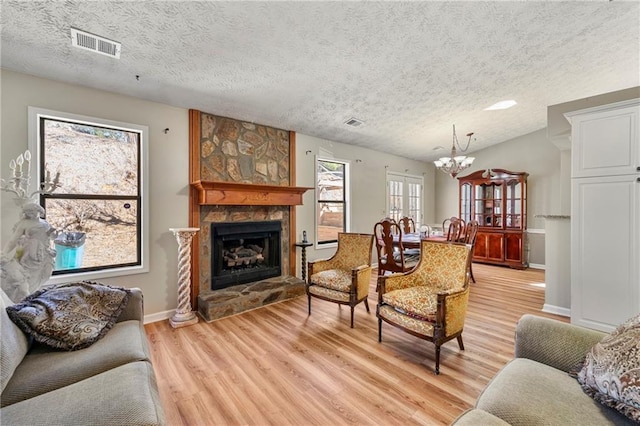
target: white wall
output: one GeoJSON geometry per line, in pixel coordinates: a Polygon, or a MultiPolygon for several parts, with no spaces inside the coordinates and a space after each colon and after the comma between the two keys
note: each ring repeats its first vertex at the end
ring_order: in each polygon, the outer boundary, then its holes
{"type": "MultiPolygon", "coordinates": [[[[145,298],[145,313],[157,313],[176,308],[177,301],[177,243],[168,228],[188,226],[188,114],[187,110],[88,88],[61,83],[0,69],[1,106],[0,157],[0,175],[6,179],[8,172],[8,162],[27,149],[27,107],[32,106],[149,126],[150,190],[150,269],[147,273],[100,280],[105,283],[118,286],[142,288],[145,298]],[[170,129],[166,135],[162,130],[166,128],[170,129]]],[[[4,247],[4,242],[9,238],[12,227],[18,218],[19,212],[9,194],[3,192],[1,198],[0,247],[4,247]]]]}
{"type": "MultiPolygon", "coordinates": [[[[435,209],[434,179],[435,169],[433,165],[371,150],[365,148],[334,142],[305,135],[296,134],[296,186],[315,187],[315,157],[320,150],[332,152],[333,158],[351,161],[351,232],[372,233],[374,224],[386,215],[386,171],[403,173],[420,176],[424,176],[424,218],[427,223],[433,221],[435,209]]],[[[303,205],[297,207],[297,240],[301,240],[302,231],[306,230],[311,242],[314,238],[315,216],[315,191],[307,191],[303,198],[303,205]]],[[[311,247],[307,249],[307,260],[329,257],[335,251],[335,247],[318,249],[311,247]]],[[[297,270],[300,266],[300,253],[298,253],[297,270]]]]}

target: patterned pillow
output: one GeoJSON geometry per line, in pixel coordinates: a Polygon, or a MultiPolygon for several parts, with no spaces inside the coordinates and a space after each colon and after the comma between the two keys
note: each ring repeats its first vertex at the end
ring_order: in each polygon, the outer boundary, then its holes
{"type": "Polygon", "coordinates": [[[614,408],[636,422],[640,421],[640,315],[628,320],[594,346],[587,355],[582,368],[577,377],[585,393],[604,405],[614,408]]]}
{"type": "Polygon", "coordinates": [[[7,312],[12,321],[25,333],[33,337],[36,341],[52,347],[71,351],[86,348],[100,339],[111,329],[128,301],[130,290],[87,281],[64,284],[41,289],[28,296],[20,302],[7,308],[7,312]]]}

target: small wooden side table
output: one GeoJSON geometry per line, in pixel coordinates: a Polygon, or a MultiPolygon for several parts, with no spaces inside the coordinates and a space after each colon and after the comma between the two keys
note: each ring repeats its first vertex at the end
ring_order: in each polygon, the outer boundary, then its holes
{"type": "Polygon", "coordinates": [[[301,267],[302,279],[305,283],[306,281],[307,264],[306,261],[306,248],[311,246],[314,244],[310,242],[296,242],[295,245],[297,247],[301,247],[302,251],[301,252],[301,267]]]}

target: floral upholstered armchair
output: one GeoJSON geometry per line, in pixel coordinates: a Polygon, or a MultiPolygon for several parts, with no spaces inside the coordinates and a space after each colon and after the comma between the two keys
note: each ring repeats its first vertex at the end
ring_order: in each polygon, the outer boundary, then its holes
{"type": "Polygon", "coordinates": [[[384,321],[408,333],[434,343],[436,347],[436,354],[435,374],[439,374],[440,347],[444,343],[456,337],[460,348],[463,351],[462,333],[466,314],[469,292],[469,264],[471,260],[471,246],[463,243],[440,242],[423,240],[421,244],[421,254],[419,264],[412,270],[405,273],[378,277],[378,303],[376,313],[378,320],[378,341],[382,341],[382,322],[384,321]]]}
{"type": "Polygon", "coordinates": [[[372,259],[373,235],[369,234],[347,233],[339,233],[338,238],[338,247],[336,253],[330,259],[313,261],[308,262],[308,281],[305,286],[308,299],[308,311],[311,315],[311,298],[314,297],[336,303],[349,305],[351,309],[351,328],[354,328],[354,307],[363,301],[368,313],[369,309],[367,300],[372,270],[372,259]]]}

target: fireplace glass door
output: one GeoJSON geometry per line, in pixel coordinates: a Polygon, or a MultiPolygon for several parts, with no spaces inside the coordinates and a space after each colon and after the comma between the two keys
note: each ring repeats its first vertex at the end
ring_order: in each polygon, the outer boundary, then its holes
{"type": "Polygon", "coordinates": [[[239,284],[254,282],[281,275],[281,231],[282,225],[280,221],[212,223],[211,228],[212,248],[212,271],[211,286],[212,290],[216,290],[239,284]]]}

